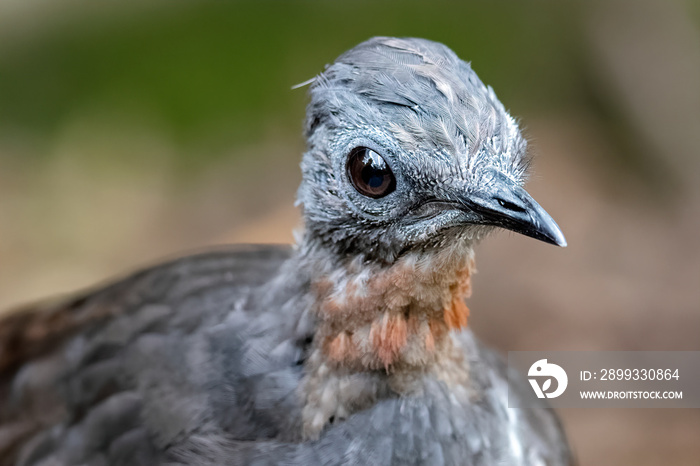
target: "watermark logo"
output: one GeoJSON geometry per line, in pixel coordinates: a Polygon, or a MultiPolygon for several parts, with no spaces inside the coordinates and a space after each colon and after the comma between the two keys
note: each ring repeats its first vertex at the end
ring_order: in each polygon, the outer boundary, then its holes
{"type": "Polygon", "coordinates": [[[667,408],[700,408],[700,351],[514,351],[508,353],[509,380],[508,404],[510,408],[667,408]],[[523,387],[523,374],[532,388],[523,387]]]}
{"type": "Polygon", "coordinates": [[[548,363],[546,359],[540,359],[531,366],[528,372],[529,381],[538,398],[555,398],[561,395],[566,389],[568,382],[568,378],[566,373],[563,368],[558,365],[552,363],[548,363]],[[552,379],[557,380],[556,389],[550,392],[552,384],[552,379]],[[542,385],[539,384],[538,379],[544,379],[542,385]]]}

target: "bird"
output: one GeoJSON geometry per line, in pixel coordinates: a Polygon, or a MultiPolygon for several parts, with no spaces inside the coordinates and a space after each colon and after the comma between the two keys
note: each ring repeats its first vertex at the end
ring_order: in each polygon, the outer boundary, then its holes
{"type": "Polygon", "coordinates": [[[561,247],[567,244],[555,220],[524,190],[531,158],[518,123],[466,62],[444,44],[417,38],[372,37],[341,55],[308,83],[309,102],[303,131],[307,144],[301,163],[302,179],[296,195],[304,223],[293,246],[251,245],[228,246],[172,260],[87,292],[10,313],[0,323],[0,465],[335,465],[572,465],[568,439],[553,409],[509,409],[508,397],[524,397],[532,390],[525,379],[507,366],[500,354],[481,343],[467,325],[475,245],[493,230],[506,229],[561,247]]]}

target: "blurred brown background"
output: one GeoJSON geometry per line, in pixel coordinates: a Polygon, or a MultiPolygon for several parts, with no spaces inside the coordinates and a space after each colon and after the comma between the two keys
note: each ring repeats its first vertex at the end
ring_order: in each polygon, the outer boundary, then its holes
{"type": "MultiPolygon", "coordinates": [[[[89,286],[168,256],[224,242],[290,242],[299,218],[292,204],[299,175],[305,91],[289,88],[313,76],[341,52],[372,35],[421,36],[446,43],[467,60],[523,123],[537,158],[529,190],[560,223],[570,244],[563,250],[503,232],[487,240],[479,247],[471,325],[484,340],[503,350],[700,350],[700,31],[700,3],[676,0],[433,2],[244,2],[5,0],[0,5],[0,309],[89,286]]],[[[582,465],[696,465],[700,456],[700,410],[563,410],[562,415],[582,465]]]]}

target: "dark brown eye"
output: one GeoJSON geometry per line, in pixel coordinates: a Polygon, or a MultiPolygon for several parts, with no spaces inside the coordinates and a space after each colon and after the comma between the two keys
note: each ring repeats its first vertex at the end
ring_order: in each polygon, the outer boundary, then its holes
{"type": "Polygon", "coordinates": [[[379,198],[387,195],[394,191],[396,187],[396,180],[391,170],[385,160],[377,152],[365,147],[359,147],[352,150],[347,163],[347,171],[353,185],[359,193],[372,198],[379,198]]]}

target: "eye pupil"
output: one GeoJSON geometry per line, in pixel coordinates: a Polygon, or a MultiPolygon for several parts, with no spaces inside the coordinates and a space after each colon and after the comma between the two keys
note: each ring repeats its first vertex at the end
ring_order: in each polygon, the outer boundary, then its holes
{"type": "Polygon", "coordinates": [[[367,180],[367,184],[372,188],[380,188],[383,183],[384,178],[382,176],[378,176],[374,174],[370,174],[369,180],[367,180]]]}
{"type": "Polygon", "coordinates": [[[353,185],[357,191],[366,196],[373,198],[378,198],[383,197],[395,190],[396,184],[395,178],[390,168],[386,162],[377,152],[365,147],[358,147],[352,151],[349,157],[347,166],[348,174],[353,185]]]}

